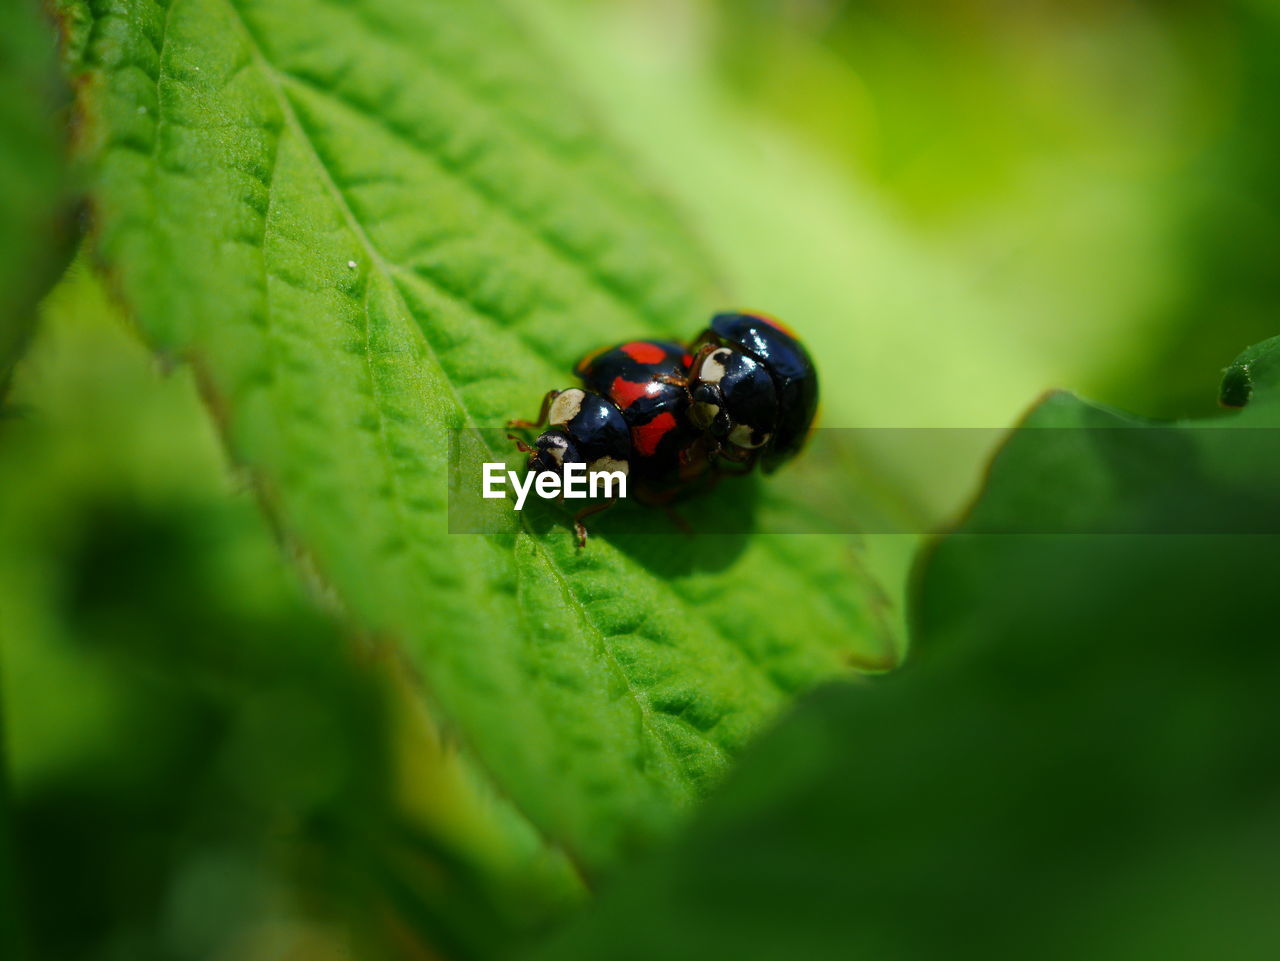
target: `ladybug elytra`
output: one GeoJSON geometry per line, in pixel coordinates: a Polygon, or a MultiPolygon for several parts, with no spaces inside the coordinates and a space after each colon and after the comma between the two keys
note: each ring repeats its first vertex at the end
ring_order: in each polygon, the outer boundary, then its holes
{"type": "Polygon", "coordinates": [[[692,463],[687,450],[699,438],[699,432],[689,422],[687,376],[693,358],[683,345],[673,342],[648,340],[629,342],[591,353],[575,365],[575,371],[589,389],[612,401],[622,413],[628,427],[632,444],[632,465],[636,478],[651,485],[681,481],[681,467],[692,463]]]}

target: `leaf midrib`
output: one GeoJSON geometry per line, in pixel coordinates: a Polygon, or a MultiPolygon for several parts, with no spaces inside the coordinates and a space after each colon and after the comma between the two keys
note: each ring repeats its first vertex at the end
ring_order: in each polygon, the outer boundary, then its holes
{"type": "MultiPolygon", "coordinates": [[[[414,139],[383,116],[363,113],[361,105],[332,87],[323,86],[312,79],[276,66],[267,61],[267,65],[273,75],[273,87],[280,88],[285,82],[311,92],[327,101],[375,122],[378,128],[400,144],[416,154],[428,156],[450,175],[462,181],[477,195],[513,222],[532,233],[562,262],[578,270],[583,270],[597,288],[612,300],[629,311],[637,309],[644,324],[657,332],[657,312],[646,304],[637,304],[623,285],[595,265],[585,261],[563,241],[541,225],[522,218],[519,211],[480,180],[468,174],[466,166],[449,160],[442,154],[431,152],[428,146],[414,139]]],[[[412,267],[384,261],[384,265],[388,270],[418,274],[412,267]]]]}
{"type": "MultiPolygon", "coordinates": [[[[240,28],[255,60],[266,77],[284,119],[305,146],[334,202],[373,265],[379,270],[405,316],[415,318],[395,278],[396,266],[386,260],[354,213],[324,160],[299,119],[283,88],[282,75],[266,56],[259,42],[233,0],[224,0],[240,28]]],[[[572,584],[530,528],[528,520],[522,514],[520,522],[523,532],[578,613],[581,622],[588,626],[595,637],[598,648],[626,687],[641,714],[642,720],[669,759],[673,772],[684,786],[687,800],[697,796],[696,782],[685,770],[669,742],[655,722],[653,711],[643,691],[638,691],[610,649],[605,634],[575,591],[572,584]]],[[[479,430],[470,411],[442,366],[433,346],[418,326],[416,321],[411,325],[441,373],[455,407],[461,414],[467,426],[479,430]]],[[[702,732],[692,729],[722,763],[726,761],[723,749],[702,732]]],[[[403,496],[397,482],[395,498],[398,511],[402,509],[403,496]]],[[[379,407],[379,431],[381,437],[383,420],[379,407]]],[[[169,11],[181,1],[172,0],[169,11]]],[[[168,18],[166,14],[165,30],[167,34],[168,18]]],[[[161,62],[159,74],[165,73],[161,62]]]]}
{"type": "MultiPolygon", "coordinates": [[[[443,171],[465,183],[480,198],[496,208],[514,224],[530,232],[569,267],[583,272],[593,285],[627,310],[639,309],[638,319],[651,329],[657,330],[647,309],[628,298],[624,287],[611,279],[594,264],[582,260],[544,228],[521,221],[518,212],[479,181],[467,175],[466,168],[438,155],[429,145],[416,140],[381,115],[365,113],[361,106],[331,86],[324,86],[272,63],[233,1],[227,0],[246,36],[254,56],[266,74],[285,118],[308,148],[345,220],[356,230],[360,242],[392,288],[402,309],[422,336],[421,328],[401,291],[399,277],[418,281],[466,304],[471,309],[509,331],[530,349],[538,350],[520,328],[491,313],[462,293],[441,287],[438,281],[409,266],[387,260],[369,237],[292,104],[286,89],[291,85],[313,93],[329,103],[369,121],[408,150],[439,165],[443,171]]],[[[689,617],[705,624],[710,633],[736,649],[780,697],[793,697],[795,690],[779,682],[772,672],[750,651],[726,638],[706,612],[690,607],[686,598],[672,587],[671,595],[689,617]]],[[[609,649],[602,632],[557,565],[551,559],[526,523],[525,531],[537,544],[548,566],[565,585],[577,609],[599,638],[601,648],[634,694],[635,690],[609,649]]],[[[430,340],[423,335],[423,343],[431,353],[459,409],[472,427],[478,426],[448,377],[430,340]]],[[[691,729],[722,763],[726,760],[724,750],[697,727],[691,729]]],[[[763,538],[763,548],[773,557],[786,561],[771,538],[763,538]]],[[[637,697],[637,702],[648,713],[647,701],[637,697]]],[[[663,712],[663,716],[679,720],[680,716],[663,712]]],[[[365,16],[354,14],[363,25],[365,16]]],[[[502,453],[486,443],[491,452],[502,453]]],[[[521,142],[530,143],[526,135],[521,142]]]]}

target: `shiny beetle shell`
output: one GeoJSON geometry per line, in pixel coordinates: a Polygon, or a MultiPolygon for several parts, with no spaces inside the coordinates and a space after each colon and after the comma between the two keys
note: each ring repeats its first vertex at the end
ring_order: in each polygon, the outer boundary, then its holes
{"type": "Polygon", "coordinates": [[[691,356],[683,345],[673,342],[638,339],[602,349],[583,358],[574,368],[585,386],[616,404],[628,426],[632,442],[631,467],[636,477],[656,481],[677,481],[690,466],[690,447],[700,439],[700,433],[688,421],[689,398],[686,381],[691,356]]]}
{"type": "Polygon", "coordinates": [[[766,473],[771,471],[800,451],[817,411],[819,380],[810,355],[794,333],[777,319],[753,311],[717,313],[695,343],[697,358],[689,380],[692,399],[691,420],[720,440],[744,452],[756,451],[766,473]]]}

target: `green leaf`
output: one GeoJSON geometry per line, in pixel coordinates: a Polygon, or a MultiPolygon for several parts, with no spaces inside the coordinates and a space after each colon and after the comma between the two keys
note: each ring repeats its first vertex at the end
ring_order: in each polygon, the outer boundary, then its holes
{"type": "Polygon", "coordinates": [[[25,346],[36,303],[63,264],[69,247],[65,216],[67,181],[65,153],[54,114],[59,93],[54,44],[46,26],[40,22],[38,5],[27,0],[13,0],[0,7],[0,184],[4,184],[5,198],[0,208],[0,390],[7,380],[10,367],[25,346]]]}
{"type": "Polygon", "coordinates": [[[15,851],[15,828],[10,797],[9,774],[10,765],[8,745],[9,741],[6,718],[8,710],[5,696],[3,662],[0,662],[0,947],[4,948],[6,957],[23,958],[22,906],[18,893],[15,851]]]}
{"type": "MultiPolygon", "coordinates": [[[[656,334],[687,337],[721,300],[703,254],[498,6],[221,0],[115,1],[63,8],[70,20],[92,20],[79,54],[86,141],[95,172],[96,250],[147,337],[162,353],[192,361],[235,460],[249,470],[282,531],[315,563],[365,629],[398,639],[420,673],[431,704],[534,823],[592,871],[649,839],[715,782],[739,748],[792,694],[853,666],[884,668],[895,659],[878,598],[847,538],[681,537],[659,516],[652,536],[598,536],[579,553],[565,524],[528,512],[501,535],[446,534],[448,430],[531,415],[546,389],[566,386],[576,357],[609,341],[656,334]]],[[[707,509],[749,511],[756,489],[739,483],[707,509]]],[[[760,510],[786,498],[771,489],[760,510]]]]}
{"type": "MultiPolygon", "coordinates": [[[[562,959],[848,958],[1268,958],[1280,951],[1280,925],[1272,908],[1280,882],[1280,714],[1275,709],[1275,679],[1280,670],[1275,603],[1279,559],[1280,385],[1263,379],[1245,411],[1223,420],[1155,425],[1057,393],[1041,404],[995,458],[988,483],[968,517],[924,559],[916,592],[913,662],[893,676],[858,687],[833,684],[760,742],[683,836],[600,899],[595,910],[538,957],[562,959]],[[1203,513],[1182,516],[1177,490],[1193,492],[1203,513]],[[1216,533],[1176,533],[1207,521],[1223,522],[1216,533]],[[1055,518],[1076,533],[1040,534],[1055,518]]],[[[1275,340],[1241,358],[1252,366],[1275,362],[1275,340]]]]}
{"type": "Polygon", "coordinates": [[[23,414],[0,423],[0,677],[21,899],[0,901],[0,909],[23,907],[32,959],[111,955],[127,939],[129,957],[253,956],[285,917],[347,944],[352,957],[505,957],[581,897],[573,867],[466,767],[465,760],[423,720],[419,695],[401,661],[385,645],[355,644],[282,557],[251,493],[222,470],[226,458],[187,368],[163,374],[118,316],[96,276],[77,264],[42,302],[36,335],[13,380],[12,401],[23,414]],[[289,905],[312,905],[300,918],[289,905]]]}
{"type": "Polygon", "coordinates": [[[1260,391],[1260,404],[1273,404],[1280,398],[1280,351],[1280,336],[1263,342],[1244,351],[1226,370],[1220,387],[1219,398],[1223,406],[1236,408],[1245,407],[1255,397],[1255,390],[1260,391]]]}

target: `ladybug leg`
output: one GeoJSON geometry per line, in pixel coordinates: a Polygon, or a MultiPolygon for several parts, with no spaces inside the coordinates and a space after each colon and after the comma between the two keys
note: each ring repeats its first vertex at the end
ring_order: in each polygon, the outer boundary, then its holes
{"type": "Polygon", "coordinates": [[[722,445],[720,441],[713,437],[707,436],[704,451],[708,462],[714,467],[718,462],[718,458],[722,451],[722,445]]]}
{"type": "Polygon", "coordinates": [[[514,419],[507,422],[508,427],[529,429],[530,428],[541,428],[546,422],[551,404],[562,391],[556,390],[551,390],[544,396],[536,422],[522,419],[514,419]]]}
{"type": "Polygon", "coordinates": [[[711,465],[716,472],[736,475],[750,473],[754,467],[759,454],[759,450],[743,450],[739,448],[725,447],[719,439],[707,436],[706,441],[706,456],[711,465]],[[733,469],[724,469],[726,464],[738,465],[733,469]]]}
{"type": "Polygon", "coordinates": [[[669,504],[664,504],[663,509],[664,513],[671,522],[682,534],[692,537],[694,534],[694,530],[690,523],[673,507],[669,504]]]}
{"type": "Polygon", "coordinates": [[[716,343],[700,339],[694,346],[695,350],[694,358],[690,366],[690,370],[695,370],[699,368],[706,357],[717,349],[716,343]]]}
{"type": "Polygon", "coordinates": [[[530,445],[521,438],[513,434],[507,434],[507,439],[514,441],[519,451],[523,453],[531,452],[533,449],[530,445]]]}
{"type": "Polygon", "coordinates": [[[574,527],[578,549],[584,548],[587,538],[587,531],[583,522],[586,517],[602,512],[614,506],[619,498],[615,496],[604,502],[585,506],[574,515],[574,527]]]}
{"type": "MultiPolygon", "coordinates": [[[[707,342],[697,346],[697,351],[688,367],[689,372],[699,369],[706,356],[718,348],[714,343],[707,342]]],[[[660,382],[688,388],[690,377],[661,374],[654,377],[660,382]]]]}
{"type": "Polygon", "coordinates": [[[717,478],[725,476],[737,476],[751,474],[756,460],[756,452],[752,451],[747,457],[740,459],[734,459],[726,456],[715,463],[717,478]],[[724,465],[735,465],[730,469],[724,465]]]}
{"type": "MultiPolygon", "coordinates": [[[[697,369],[707,354],[716,349],[716,345],[712,343],[703,343],[699,347],[696,343],[697,353],[687,368],[691,371],[697,369]]],[[[659,382],[685,388],[689,387],[689,378],[685,376],[680,376],[668,374],[657,374],[654,379],[659,382]]]]}
{"type": "Polygon", "coordinates": [[[720,452],[721,448],[719,441],[704,434],[692,447],[682,451],[677,455],[682,478],[691,478],[700,475],[709,468],[714,472],[717,465],[717,456],[720,452]]]}
{"type": "Polygon", "coordinates": [[[705,350],[710,346],[714,337],[714,332],[710,327],[701,332],[695,340],[690,345],[690,350],[696,353],[700,353],[705,350]]]}

